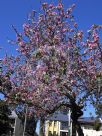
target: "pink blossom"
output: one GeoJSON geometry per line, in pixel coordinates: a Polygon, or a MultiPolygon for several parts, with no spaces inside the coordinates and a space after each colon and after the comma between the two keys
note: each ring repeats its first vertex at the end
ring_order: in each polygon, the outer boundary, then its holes
{"type": "Polygon", "coordinates": [[[59,10],[63,8],[63,4],[59,3],[57,7],[58,10],[59,8],[59,10]]]}

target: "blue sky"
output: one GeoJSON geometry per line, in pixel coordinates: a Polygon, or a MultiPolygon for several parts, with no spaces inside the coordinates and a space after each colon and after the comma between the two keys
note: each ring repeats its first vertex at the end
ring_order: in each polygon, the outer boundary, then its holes
{"type": "MultiPolygon", "coordinates": [[[[0,0],[0,47],[3,47],[3,50],[0,51],[0,57],[1,59],[4,55],[4,52],[15,55],[16,54],[15,49],[16,48],[9,44],[8,44],[7,40],[10,39],[16,40],[15,39],[15,33],[12,28],[11,25],[13,24],[19,30],[17,31],[22,31],[22,27],[23,23],[27,21],[27,17],[28,15],[31,11],[33,9],[39,12],[41,7],[40,4],[40,0],[0,0]]],[[[76,4],[76,8],[74,9],[73,14],[74,15],[80,29],[84,30],[85,32],[90,28],[92,24],[102,24],[102,0],[63,0],[64,5],[65,3],[65,8],[66,8],[72,4],[74,3],[76,4]]],[[[42,2],[46,2],[44,1],[50,2],[57,3],[57,0],[42,0],[42,2]]],[[[89,111],[93,111],[93,107],[92,109],[89,105],[89,111]]],[[[89,112],[87,112],[86,111],[85,116],[89,116],[89,112]]]]}
{"type": "MultiPolygon", "coordinates": [[[[0,57],[2,57],[4,56],[4,52],[15,54],[15,49],[13,46],[11,49],[11,44],[10,46],[7,42],[7,39],[15,39],[15,33],[11,27],[12,24],[16,26],[16,28],[20,31],[22,31],[22,27],[23,23],[27,20],[27,17],[31,10],[34,9],[38,12],[39,12],[41,7],[40,4],[40,0],[4,0],[0,0],[0,46],[4,47],[2,51],[0,51],[0,57]]],[[[102,16],[101,12],[102,4],[102,0],[62,0],[65,5],[65,9],[66,8],[70,5],[74,3],[76,4],[76,8],[74,9],[73,13],[77,22],[78,22],[79,28],[85,31],[90,28],[92,24],[102,24],[102,16]]],[[[50,2],[57,3],[57,0],[41,0],[41,1],[45,2],[46,1],[50,2]]]]}

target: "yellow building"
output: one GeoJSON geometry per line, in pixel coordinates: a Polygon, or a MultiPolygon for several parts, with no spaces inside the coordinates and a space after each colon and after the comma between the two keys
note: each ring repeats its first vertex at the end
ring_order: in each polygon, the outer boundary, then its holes
{"type": "MultiPolygon", "coordinates": [[[[55,114],[49,117],[47,121],[46,119],[45,126],[45,136],[68,136],[68,132],[70,129],[70,136],[72,136],[72,123],[71,121],[69,125],[69,116],[66,114],[67,115],[59,113],[57,114],[55,114]]],[[[102,125],[101,127],[98,131],[94,130],[94,123],[96,119],[97,118],[87,117],[83,117],[79,118],[79,121],[83,130],[84,135],[87,136],[101,136],[102,134],[102,125]]],[[[100,118],[99,121],[100,119],[100,124],[102,124],[102,120],[100,118]]],[[[78,136],[77,132],[76,135],[77,136],[78,136]]]]}
{"type": "Polygon", "coordinates": [[[59,121],[53,121],[49,120],[45,122],[47,123],[44,125],[46,125],[45,129],[46,127],[46,136],[50,136],[49,135],[51,136],[52,135],[56,136],[55,135],[57,136],[59,132],[59,121]]]}
{"type": "Polygon", "coordinates": [[[45,136],[68,136],[68,116],[64,115],[60,113],[59,112],[56,116],[55,114],[48,119],[50,120],[46,120],[45,125],[45,136]]]}

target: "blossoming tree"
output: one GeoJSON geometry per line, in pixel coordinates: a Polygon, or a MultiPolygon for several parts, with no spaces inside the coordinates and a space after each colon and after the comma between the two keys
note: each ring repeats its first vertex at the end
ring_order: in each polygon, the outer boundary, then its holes
{"type": "Polygon", "coordinates": [[[18,48],[19,56],[15,57],[6,58],[2,61],[4,66],[4,72],[11,71],[13,72],[10,77],[12,88],[8,93],[9,98],[14,98],[16,102],[23,102],[30,106],[30,112],[34,111],[38,116],[47,115],[47,113],[51,113],[55,111],[59,107],[63,105],[69,107],[72,112],[71,116],[73,123],[77,130],[79,136],[83,136],[84,135],[79,124],[78,119],[83,113],[82,109],[86,104],[88,100],[92,102],[93,105],[96,105],[96,103],[101,103],[102,93],[101,88],[102,68],[102,46],[100,42],[99,33],[101,26],[93,25],[91,29],[88,31],[88,35],[85,39],[82,31],[78,29],[77,23],[74,20],[72,13],[72,11],[75,5],[73,5],[65,11],[63,4],[59,2],[57,6],[55,6],[52,4],[48,5],[47,3],[42,3],[42,11],[36,20],[36,13],[34,10],[31,15],[31,20],[23,25],[23,33],[18,33],[16,29],[14,28],[17,35],[17,39],[16,41],[18,48]],[[80,105],[83,104],[83,106],[80,105]]]}

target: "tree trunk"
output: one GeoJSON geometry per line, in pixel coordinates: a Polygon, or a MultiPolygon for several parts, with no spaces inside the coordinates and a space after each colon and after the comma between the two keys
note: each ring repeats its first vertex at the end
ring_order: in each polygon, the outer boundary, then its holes
{"type": "Polygon", "coordinates": [[[31,136],[36,136],[36,132],[37,120],[34,119],[36,118],[30,118],[32,119],[28,119],[26,129],[27,134],[31,136]]]}
{"type": "Polygon", "coordinates": [[[76,136],[76,130],[78,134],[78,136],[84,136],[84,135],[83,131],[79,122],[77,121],[78,122],[73,122],[72,125],[72,136],[76,136]]]}
{"type": "Polygon", "coordinates": [[[83,131],[79,122],[77,122],[76,127],[76,131],[77,129],[78,136],[84,136],[84,135],[83,131]]]}
{"type": "Polygon", "coordinates": [[[72,114],[71,112],[72,126],[72,136],[76,136],[76,130],[78,134],[78,136],[84,136],[83,131],[79,122],[78,121],[79,118],[83,115],[83,111],[82,110],[83,106],[80,106],[76,104],[75,100],[72,99],[71,102],[72,107],[71,108],[72,114]]]}
{"type": "Polygon", "coordinates": [[[72,122],[72,136],[76,136],[76,127],[75,123],[72,122]]]}
{"type": "Polygon", "coordinates": [[[42,117],[40,120],[40,136],[44,136],[45,135],[44,132],[44,125],[45,121],[42,117]]]}

